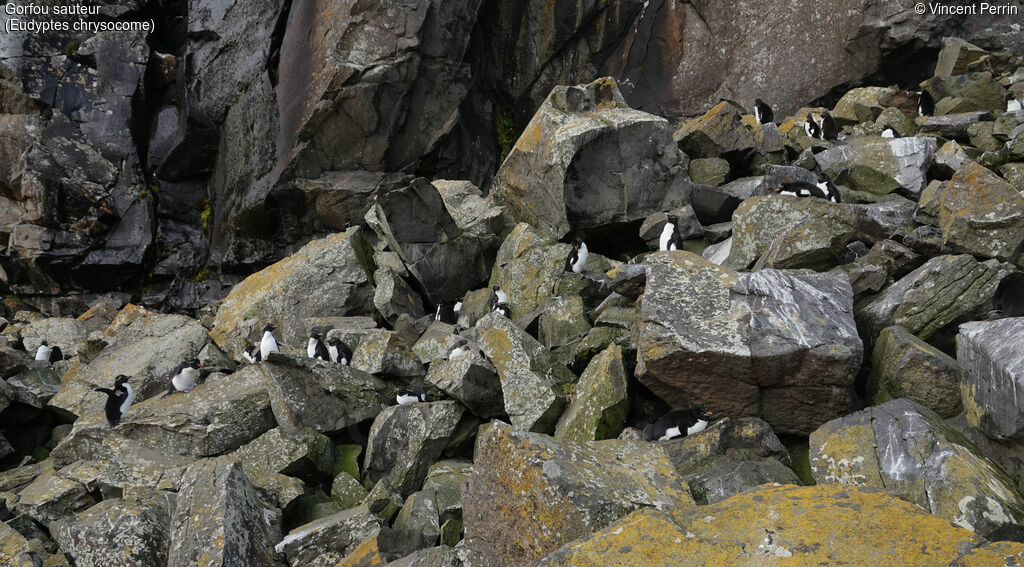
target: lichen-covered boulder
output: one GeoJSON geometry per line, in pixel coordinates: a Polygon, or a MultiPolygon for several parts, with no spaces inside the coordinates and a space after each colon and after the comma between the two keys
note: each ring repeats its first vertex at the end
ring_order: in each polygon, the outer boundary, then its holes
{"type": "Polygon", "coordinates": [[[169,453],[161,446],[154,447],[101,427],[91,427],[73,431],[74,435],[65,438],[51,453],[54,465],[60,468],[58,476],[78,482],[91,491],[100,491],[104,493],[116,493],[132,486],[154,487],[163,490],[172,490],[177,486],[187,467],[196,458],[169,453]]]}
{"type": "Polygon", "coordinates": [[[679,146],[688,156],[696,158],[712,158],[731,151],[753,149],[756,145],[753,129],[742,123],[742,110],[728,101],[721,101],[701,116],[686,122],[673,133],[673,138],[678,142],[679,146]]]}
{"type": "MultiPolygon", "coordinates": [[[[769,485],[717,503],[697,508],[683,521],[657,511],[642,509],[595,533],[563,547],[539,564],[545,567],[613,564],[640,567],[680,565],[825,565],[850,562],[861,564],[929,567],[953,564],[961,558],[968,559],[974,548],[985,542],[980,537],[921,511],[918,507],[874,490],[827,485],[807,487],[769,485]]],[[[1009,550],[1019,550],[1019,544],[1009,544],[1009,550]]]]}
{"type": "Polygon", "coordinates": [[[815,274],[767,269],[751,273],[736,273],[688,252],[658,252],[647,257],[647,289],[641,301],[637,349],[637,377],[654,393],[677,408],[706,402],[713,411],[732,416],[760,416],[781,432],[807,434],[822,423],[848,412],[853,401],[851,388],[864,351],[853,318],[853,292],[844,273],[815,274]]]}
{"type": "Polygon", "coordinates": [[[847,91],[836,104],[831,114],[839,125],[874,121],[884,109],[878,99],[890,93],[892,89],[885,87],[859,87],[847,91]]]}
{"type": "Polygon", "coordinates": [[[893,326],[883,330],[876,341],[872,355],[872,371],[869,388],[877,405],[892,399],[905,398],[912,400],[930,409],[945,418],[953,417],[962,411],[959,377],[960,369],[956,360],[912,334],[903,327],[893,326]]]}
{"type": "Polygon", "coordinates": [[[104,501],[74,516],[50,524],[50,533],[60,548],[78,565],[104,565],[112,567],[134,567],[140,565],[163,565],[167,563],[170,538],[170,513],[167,502],[156,499],[117,498],[104,501]]]}
{"type": "Polygon", "coordinates": [[[332,433],[373,418],[394,399],[394,389],[386,383],[370,374],[347,365],[315,361],[304,356],[272,355],[268,360],[254,367],[264,378],[274,416],[278,425],[293,427],[311,427],[323,433],[332,433]]]}
{"type": "Polygon", "coordinates": [[[966,323],[960,326],[957,338],[957,360],[961,367],[960,384],[968,421],[993,439],[1024,439],[1024,398],[1021,394],[1024,387],[1024,318],[1008,318],[992,321],[980,321],[966,323]]]}
{"type": "Polygon", "coordinates": [[[926,191],[921,197],[920,204],[925,215],[924,219],[941,229],[945,242],[957,251],[987,258],[996,258],[1006,261],[1014,261],[1024,245],[1024,195],[1015,187],[985,167],[966,159],[947,184],[938,186],[936,191],[926,191]]]}
{"type": "Polygon", "coordinates": [[[270,322],[279,326],[278,337],[284,345],[303,351],[310,332],[305,320],[312,317],[321,317],[371,314],[374,310],[370,254],[359,226],[345,232],[312,241],[290,256],[248,277],[233,288],[218,309],[210,335],[221,349],[234,357],[245,348],[246,339],[258,343],[264,326],[270,322]]]}
{"type": "Polygon", "coordinates": [[[15,512],[29,517],[47,527],[51,522],[69,517],[95,504],[96,500],[83,484],[57,475],[52,466],[52,462],[48,461],[43,471],[31,482],[18,491],[18,497],[13,508],[15,512]]]}
{"type": "Polygon", "coordinates": [[[462,495],[467,545],[487,565],[532,565],[562,545],[605,527],[638,508],[653,507],[678,517],[693,505],[686,486],[676,475],[665,453],[657,445],[643,442],[611,440],[592,442],[557,441],[545,435],[519,432],[500,422],[494,422],[478,438],[473,470],[462,495]]]}
{"type": "Polygon", "coordinates": [[[592,359],[580,378],[575,390],[574,399],[557,423],[554,435],[556,439],[575,441],[590,441],[615,438],[621,430],[629,408],[629,400],[627,388],[627,377],[623,364],[621,347],[613,344],[592,359]]]}
{"type": "Polygon", "coordinates": [[[1002,113],[1005,109],[1005,91],[993,77],[992,72],[972,72],[955,75],[936,75],[921,83],[922,88],[928,90],[936,101],[949,97],[960,99],[959,104],[950,112],[988,111],[994,113],[1002,113]]]}
{"type": "Polygon", "coordinates": [[[229,457],[240,462],[246,475],[254,485],[274,495],[277,505],[283,509],[295,499],[303,494],[301,478],[311,483],[318,483],[333,473],[334,445],[332,440],[309,427],[297,428],[286,428],[276,427],[231,453],[229,457]]]}
{"type": "Polygon", "coordinates": [[[51,399],[49,405],[75,417],[95,412],[102,412],[106,397],[91,390],[97,387],[112,387],[115,375],[123,374],[133,377],[132,384],[138,401],[166,392],[168,385],[168,374],[183,361],[196,357],[209,341],[206,329],[195,320],[181,315],[162,314],[132,305],[126,305],[103,334],[108,345],[51,399]]]}
{"type": "Polygon", "coordinates": [[[605,77],[586,85],[555,87],[543,102],[494,177],[490,196],[517,221],[528,223],[546,237],[560,239],[572,230],[585,229],[611,223],[641,220],[652,213],[679,206],[689,198],[683,159],[673,140],[671,125],[663,118],[629,108],[613,79],[605,77]]]}
{"type": "Polygon", "coordinates": [[[881,138],[866,137],[817,153],[814,157],[818,165],[835,183],[847,186],[853,189],[883,195],[901,188],[909,195],[918,195],[927,183],[926,175],[936,148],[936,139],[928,137],[907,137],[889,140],[881,138]]]}
{"type": "Polygon", "coordinates": [[[62,384],[60,376],[49,366],[38,363],[13,376],[7,378],[6,383],[8,387],[4,389],[4,396],[10,400],[18,402],[34,408],[43,408],[52,397],[61,390],[62,384]]]}
{"type": "MultiPolygon", "coordinates": [[[[564,264],[571,247],[542,237],[528,224],[520,223],[511,231],[502,244],[497,254],[492,273],[492,281],[499,286],[508,296],[513,319],[516,319],[534,310],[546,299],[555,295],[557,286],[564,276],[564,264]]],[[[490,309],[489,302],[486,309],[490,309]]]]}
{"type": "Polygon", "coordinates": [[[923,340],[927,340],[939,331],[954,323],[972,316],[983,316],[990,308],[997,284],[1012,268],[995,260],[980,262],[970,255],[954,255],[936,256],[886,289],[862,307],[858,305],[857,318],[869,341],[890,325],[899,325],[923,340]]]}
{"type": "Polygon", "coordinates": [[[21,331],[25,347],[30,352],[35,352],[42,340],[46,340],[51,347],[56,346],[60,347],[65,357],[76,355],[78,345],[88,337],[90,330],[86,323],[78,319],[66,318],[49,318],[28,324],[21,331]]]}
{"type": "Polygon", "coordinates": [[[419,489],[431,464],[435,462],[451,441],[464,412],[463,406],[458,401],[446,400],[432,403],[418,403],[402,406],[389,407],[379,414],[371,427],[363,469],[364,478],[372,484],[384,479],[404,497],[419,489]]]}
{"type": "Polygon", "coordinates": [[[471,352],[445,360],[438,360],[431,363],[426,380],[453,398],[460,401],[475,415],[485,419],[505,415],[504,400],[500,378],[495,367],[474,347],[471,352]]]}
{"type": "Polygon", "coordinates": [[[381,528],[381,521],[369,511],[366,506],[357,506],[301,526],[291,531],[275,545],[275,550],[287,557],[290,566],[332,567],[350,552],[354,551],[359,542],[381,528]]]}
{"type": "Polygon", "coordinates": [[[1007,524],[1018,524],[1024,517],[1024,499],[1016,491],[1013,483],[999,468],[979,454],[964,438],[932,411],[909,400],[899,399],[837,419],[825,424],[812,434],[810,440],[810,460],[812,472],[819,483],[835,483],[884,489],[952,523],[985,536],[1007,524]]]}
{"type": "Polygon", "coordinates": [[[513,426],[520,430],[545,432],[552,430],[564,406],[564,400],[559,384],[566,382],[565,378],[569,371],[552,359],[550,353],[539,343],[498,313],[492,313],[478,322],[475,331],[479,333],[478,343],[481,350],[494,366],[500,379],[504,408],[513,426]]]}
{"type": "Polygon", "coordinates": [[[377,329],[365,335],[354,350],[351,363],[352,367],[371,374],[405,378],[423,376],[425,372],[424,367],[418,356],[396,332],[382,329],[377,329]]]}
{"type": "Polygon", "coordinates": [[[0,522],[0,564],[12,567],[40,567],[48,555],[41,545],[31,541],[6,522],[0,522]]]}
{"type": "Polygon", "coordinates": [[[967,138],[967,131],[970,126],[990,118],[990,113],[986,111],[975,111],[971,112],[961,112],[936,116],[928,116],[918,120],[919,129],[918,136],[933,136],[948,139],[962,139],[967,138]]]}
{"type": "Polygon", "coordinates": [[[168,567],[192,567],[199,564],[220,567],[240,565],[278,567],[271,548],[280,538],[281,512],[260,498],[255,488],[247,479],[240,464],[225,458],[201,460],[192,465],[182,479],[171,521],[171,532],[168,567]]]}
{"type": "Polygon", "coordinates": [[[538,326],[538,338],[548,349],[567,345],[585,336],[591,327],[585,312],[583,300],[580,296],[569,296],[552,298],[541,305],[538,326]]]}
{"type": "Polygon", "coordinates": [[[406,314],[414,318],[418,318],[424,316],[423,300],[399,274],[390,269],[379,269],[373,273],[376,286],[373,301],[378,313],[387,321],[393,323],[401,314],[406,314]]]}
{"type": "Polygon", "coordinates": [[[776,482],[786,484],[800,484],[799,477],[788,467],[791,463],[789,453],[767,423],[757,418],[726,418],[714,422],[704,431],[698,434],[660,442],[681,476],[687,483],[696,501],[702,504],[713,503],[768,482],[776,482]]]}
{"type": "MultiPolygon", "coordinates": [[[[257,367],[249,367],[234,374],[228,379],[201,384],[188,394],[176,394],[165,398],[157,397],[132,405],[116,429],[116,433],[145,447],[172,455],[202,457],[218,455],[232,450],[254,439],[276,425],[263,375],[257,367]]],[[[96,437],[108,428],[103,412],[82,415],[75,423],[74,429],[55,450],[81,454],[96,437]]]]}

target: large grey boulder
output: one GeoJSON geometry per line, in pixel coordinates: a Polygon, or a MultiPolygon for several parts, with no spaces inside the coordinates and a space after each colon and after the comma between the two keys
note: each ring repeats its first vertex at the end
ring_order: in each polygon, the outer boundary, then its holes
{"type": "Polygon", "coordinates": [[[45,364],[34,363],[32,367],[8,378],[4,389],[3,396],[11,400],[36,408],[44,408],[47,403],[62,387],[60,376],[51,368],[45,364]]]}
{"type": "Polygon", "coordinates": [[[200,564],[221,567],[240,565],[278,567],[271,548],[280,539],[281,519],[280,511],[260,498],[255,488],[247,479],[240,464],[223,458],[202,460],[192,465],[183,478],[171,519],[171,534],[168,567],[186,567],[200,564]]]}
{"type": "Polygon", "coordinates": [[[894,326],[883,330],[876,341],[872,354],[872,374],[869,380],[869,393],[877,404],[891,399],[906,398],[925,406],[945,418],[953,417],[962,411],[960,387],[960,369],[956,360],[910,333],[904,327],[894,326]]]}
{"type": "Polygon", "coordinates": [[[663,450],[655,444],[633,441],[610,440],[594,442],[557,441],[545,435],[519,432],[500,422],[493,422],[478,438],[473,470],[462,494],[467,546],[487,565],[531,565],[562,545],[604,527],[639,508],[654,507],[673,515],[681,514],[693,504],[685,484],[679,478],[663,450]]]}
{"type": "MultiPolygon", "coordinates": [[[[721,101],[701,116],[686,122],[674,132],[673,137],[678,143],[681,149],[691,158],[716,158],[720,155],[732,151],[746,150],[755,147],[755,137],[752,129],[742,123],[741,118],[744,110],[727,101],[721,101]]],[[[690,175],[693,176],[693,161],[691,161],[690,175]]],[[[728,174],[728,163],[726,162],[725,173],[728,174]]],[[[699,184],[706,182],[695,179],[699,184]]]]}
{"type": "Polygon", "coordinates": [[[498,245],[495,235],[485,235],[483,229],[472,230],[468,225],[460,226],[450,213],[438,188],[425,179],[416,178],[409,186],[378,195],[365,220],[399,257],[425,289],[430,290],[432,301],[453,300],[488,279],[487,255],[493,254],[498,245]]]}
{"type": "Polygon", "coordinates": [[[102,411],[106,397],[91,390],[97,387],[112,387],[115,377],[120,374],[131,376],[137,402],[165,392],[169,385],[169,373],[183,361],[196,357],[209,341],[206,329],[196,321],[183,315],[162,314],[133,305],[126,305],[104,333],[103,339],[109,344],[50,400],[49,405],[74,416],[102,411]]]}
{"type": "Polygon", "coordinates": [[[984,315],[991,307],[992,299],[999,281],[1012,269],[992,259],[981,263],[969,254],[955,256],[949,255],[935,257],[902,278],[858,309],[857,318],[870,341],[888,326],[899,325],[925,341],[953,323],[984,315]]]}
{"type": "Polygon", "coordinates": [[[42,341],[46,340],[51,347],[55,346],[60,347],[65,357],[75,356],[78,344],[86,340],[90,332],[89,327],[85,322],[78,319],[66,318],[49,318],[28,324],[21,331],[24,344],[27,350],[34,353],[42,341]]]}
{"type": "Polygon", "coordinates": [[[389,407],[379,414],[371,427],[363,467],[363,477],[371,484],[383,479],[404,497],[418,490],[422,484],[429,468],[451,442],[464,412],[463,406],[458,401],[447,400],[431,403],[418,403],[402,406],[389,407]]]}
{"type": "Polygon", "coordinates": [[[637,346],[637,377],[654,393],[676,408],[705,402],[714,411],[733,416],[760,416],[780,432],[806,434],[825,421],[847,413],[853,402],[851,389],[864,351],[853,318],[853,292],[844,273],[817,274],[766,269],[751,273],[736,273],[688,252],[658,252],[647,257],[647,289],[641,301],[637,346]]]}
{"type": "Polygon", "coordinates": [[[1019,524],[1024,517],[1024,501],[1009,478],[995,465],[983,457],[958,433],[931,410],[905,399],[899,399],[828,422],[813,433],[810,439],[810,460],[812,472],[818,482],[880,488],[921,507],[934,515],[982,535],[986,535],[1008,524],[1019,524]]]}
{"type": "Polygon", "coordinates": [[[33,480],[18,491],[17,497],[12,510],[18,514],[28,516],[45,527],[55,521],[71,516],[96,504],[96,499],[83,484],[57,475],[53,468],[53,462],[46,461],[41,473],[33,480]]]}
{"type": "Polygon", "coordinates": [[[814,157],[820,169],[838,184],[845,185],[853,189],[881,195],[900,189],[908,195],[918,195],[927,183],[926,174],[936,149],[936,139],[929,137],[906,137],[889,140],[881,138],[866,137],[817,153],[814,157]]]}
{"type": "Polygon", "coordinates": [[[265,324],[272,323],[279,325],[278,337],[281,343],[303,351],[310,332],[305,321],[310,318],[370,314],[374,311],[372,277],[369,261],[370,254],[360,228],[355,228],[310,242],[290,256],[248,277],[233,288],[218,309],[210,335],[221,349],[235,357],[243,350],[247,339],[258,344],[265,324]]]}
{"type": "Polygon", "coordinates": [[[68,555],[77,565],[107,565],[111,567],[132,567],[140,565],[163,565],[167,563],[170,538],[170,510],[167,502],[156,499],[117,498],[104,501],[74,516],[50,524],[50,533],[62,551],[68,555]]]}
{"type": "Polygon", "coordinates": [[[291,427],[312,427],[323,433],[333,433],[373,418],[394,399],[393,388],[374,376],[350,366],[333,363],[316,362],[303,356],[271,355],[267,361],[259,365],[255,371],[261,373],[264,378],[275,419],[279,425],[291,427]]]}
{"type": "Polygon", "coordinates": [[[396,332],[382,329],[377,329],[365,335],[354,350],[351,363],[352,367],[371,374],[403,378],[419,377],[425,375],[425,369],[418,356],[396,332]]]}
{"type": "Polygon", "coordinates": [[[961,367],[960,382],[961,390],[969,424],[979,428],[989,437],[1000,440],[1024,438],[1024,403],[1019,402],[1021,390],[1024,386],[1024,318],[1017,318],[971,322],[960,325],[957,337],[957,359],[961,367]]]}
{"type": "Polygon", "coordinates": [[[447,360],[436,360],[431,363],[426,380],[453,398],[460,401],[475,415],[485,419],[505,415],[504,400],[500,378],[495,368],[473,345],[469,345],[473,351],[447,360]]]}
{"type": "Polygon", "coordinates": [[[543,102],[496,174],[492,185],[491,194],[517,222],[528,222],[547,238],[559,239],[573,230],[590,228],[612,223],[642,220],[652,213],[678,207],[689,199],[689,186],[682,157],[673,140],[671,127],[665,119],[629,108],[613,79],[606,77],[585,85],[555,87],[543,102]]]}
{"type": "Polygon", "coordinates": [[[101,427],[91,427],[72,431],[51,453],[51,457],[60,477],[80,483],[92,492],[99,491],[104,494],[117,493],[133,486],[157,488],[161,490],[174,490],[189,464],[196,459],[192,456],[171,454],[161,446],[154,447],[146,442],[126,437],[118,432],[101,427]]]}
{"type": "Polygon", "coordinates": [[[481,350],[494,366],[500,379],[505,411],[515,428],[525,431],[551,432],[564,407],[564,399],[559,385],[566,382],[571,373],[552,358],[551,354],[538,342],[498,313],[492,313],[479,321],[474,329],[478,336],[478,343],[481,350]]]}
{"type": "Polygon", "coordinates": [[[379,269],[374,272],[374,279],[376,286],[373,301],[378,313],[387,321],[393,324],[399,316],[405,314],[415,319],[424,316],[423,300],[401,276],[390,269],[379,269]]]}
{"type": "Polygon", "coordinates": [[[360,541],[380,529],[381,521],[364,506],[357,506],[301,526],[291,531],[275,545],[275,550],[285,556],[290,566],[332,567],[354,550],[360,541]]]}
{"type": "Polygon", "coordinates": [[[1015,187],[988,169],[970,160],[965,160],[949,182],[922,193],[920,203],[923,214],[922,219],[941,229],[945,243],[957,251],[987,258],[997,258],[1004,261],[1015,261],[1024,246],[1024,195],[1015,187]]]}

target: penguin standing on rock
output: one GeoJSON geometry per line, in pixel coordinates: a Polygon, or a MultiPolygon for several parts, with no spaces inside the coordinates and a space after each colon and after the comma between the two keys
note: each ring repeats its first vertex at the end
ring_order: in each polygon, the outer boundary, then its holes
{"type": "Polygon", "coordinates": [[[841,203],[841,196],[838,189],[831,180],[827,178],[824,174],[818,172],[817,177],[818,181],[816,185],[823,195],[823,198],[834,203],[841,203]]]}
{"type": "Polygon", "coordinates": [[[502,315],[507,318],[510,318],[511,314],[510,307],[507,303],[499,301],[499,297],[496,296],[492,303],[492,312],[496,312],[502,315]]]}
{"type": "Polygon", "coordinates": [[[659,251],[682,250],[683,245],[683,241],[680,235],[677,224],[679,218],[670,214],[659,239],[659,251]]]}
{"type": "Polygon", "coordinates": [[[893,139],[901,137],[894,127],[887,123],[884,127],[881,133],[881,137],[886,138],[893,139]]]}
{"type": "Polygon", "coordinates": [[[117,425],[127,412],[134,399],[134,392],[132,387],[127,381],[132,377],[123,375],[118,375],[115,379],[114,389],[102,388],[96,388],[93,390],[107,395],[107,400],[105,404],[105,413],[109,428],[112,428],[117,425]]]}
{"type": "Polygon", "coordinates": [[[766,103],[759,98],[756,98],[754,102],[754,112],[757,122],[762,125],[774,122],[774,115],[771,106],[766,103]]]}
{"type": "Polygon", "coordinates": [[[459,357],[468,352],[470,352],[470,348],[468,345],[468,341],[464,338],[460,338],[448,351],[445,357],[446,360],[450,360],[459,357]]]}
{"type": "Polygon", "coordinates": [[[919,92],[918,110],[919,116],[933,116],[935,112],[935,101],[931,94],[926,89],[919,92]]]}
{"type": "Polygon", "coordinates": [[[258,345],[249,345],[241,354],[241,358],[247,362],[251,364],[255,364],[261,360],[260,350],[258,345]]]}
{"type": "Polygon", "coordinates": [[[1012,92],[1008,92],[1005,98],[1006,106],[1006,112],[1016,112],[1022,110],[1022,101],[1016,98],[1012,92]]]}
{"type": "Polygon", "coordinates": [[[396,396],[396,400],[399,405],[408,405],[419,402],[427,402],[426,390],[422,387],[417,385],[407,385],[399,388],[396,396]]]}
{"type": "Polygon", "coordinates": [[[495,284],[492,287],[497,302],[507,304],[509,303],[509,299],[506,293],[501,289],[499,285],[495,284]]]}
{"type": "Polygon", "coordinates": [[[330,361],[346,365],[350,364],[352,357],[352,351],[339,337],[333,337],[328,341],[327,346],[328,353],[330,361]]]}
{"type": "Polygon", "coordinates": [[[701,407],[681,410],[674,410],[667,413],[656,421],[645,430],[645,436],[648,441],[666,440],[695,434],[705,430],[714,413],[701,407]]]}
{"type": "Polygon", "coordinates": [[[457,305],[461,311],[461,301],[455,302],[441,301],[443,302],[438,303],[435,313],[435,321],[442,322],[448,324],[456,324],[458,314],[455,308],[457,305]]]}
{"type": "Polygon", "coordinates": [[[830,112],[826,110],[821,114],[821,122],[820,137],[825,140],[834,141],[838,140],[839,129],[835,119],[831,116],[830,112]]]}
{"type": "Polygon", "coordinates": [[[564,271],[570,271],[577,274],[582,272],[589,256],[589,252],[587,247],[582,238],[576,236],[571,249],[566,259],[564,271]]]}
{"type": "Polygon", "coordinates": [[[191,359],[180,364],[172,371],[171,376],[170,385],[163,397],[170,395],[176,391],[187,393],[193,389],[196,383],[201,376],[201,368],[205,367],[196,359],[191,359]]]}
{"type": "Polygon", "coordinates": [[[811,138],[817,139],[821,139],[821,128],[820,126],[812,114],[808,113],[804,125],[804,130],[806,135],[811,138]]]}
{"type": "Polygon", "coordinates": [[[263,329],[263,335],[260,344],[259,352],[261,361],[266,359],[271,352],[279,352],[279,346],[273,332],[278,326],[271,324],[267,324],[263,329]]]}
{"type": "Polygon", "coordinates": [[[323,333],[317,332],[314,328],[311,333],[307,346],[307,354],[309,358],[317,359],[327,361],[331,359],[327,347],[322,340],[323,333]]]}
{"type": "Polygon", "coordinates": [[[43,361],[51,363],[63,360],[63,355],[61,349],[57,346],[50,347],[47,341],[43,340],[37,350],[35,356],[35,361],[43,361]]]}

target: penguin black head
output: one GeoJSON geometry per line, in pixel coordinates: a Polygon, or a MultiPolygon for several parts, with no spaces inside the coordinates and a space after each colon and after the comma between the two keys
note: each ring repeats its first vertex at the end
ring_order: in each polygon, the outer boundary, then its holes
{"type": "Polygon", "coordinates": [[[310,338],[315,339],[321,338],[323,337],[323,333],[314,328],[315,329],[312,329],[310,334],[310,338]]]}
{"type": "Polygon", "coordinates": [[[336,346],[342,343],[342,342],[338,337],[334,337],[330,339],[329,339],[327,343],[328,344],[334,346],[336,346]]]}
{"type": "Polygon", "coordinates": [[[190,367],[194,369],[198,369],[203,367],[204,365],[197,359],[191,359],[185,362],[185,363],[187,367],[190,367]]]}
{"type": "Polygon", "coordinates": [[[40,346],[48,346],[48,341],[44,340],[40,342],[40,346]]]}
{"type": "Polygon", "coordinates": [[[133,377],[124,375],[119,375],[115,377],[115,388],[123,386],[126,383],[133,377]]]}
{"type": "Polygon", "coordinates": [[[667,215],[667,222],[668,222],[673,225],[677,225],[678,223],[678,217],[674,215],[667,215]]]}
{"type": "Polygon", "coordinates": [[[276,325],[270,324],[269,323],[261,330],[265,333],[266,332],[273,332],[277,327],[276,325]]]}
{"type": "Polygon", "coordinates": [[[492,290],[496,292],[500,290],[500,286],[496,284],[495,284],[493,285],[492,286],[492,290]]]}

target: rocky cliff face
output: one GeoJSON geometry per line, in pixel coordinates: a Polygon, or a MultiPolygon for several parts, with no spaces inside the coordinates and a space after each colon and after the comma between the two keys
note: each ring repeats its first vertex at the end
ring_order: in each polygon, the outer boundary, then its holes
{"type": "Polygon", "coordinates": [[[906,66],[907,91],[882,81],[892,56],[909,65],[952,20],[909,15],[892,7],[847,6],[826,24],[854,40],[822,41],[824,7],[778,8],[727,23],[723,13],[689,3],[348,2],[197,2],[107,4],[102,19],[118,23],[151,17],[165,26],[150,36],[97,34],[59,48],[47,34],[0,36],[23,56],[0,60],[9,163],[0,195],[7,250],[0,268],[0,564],[22,566],[111,564],[321,566],[629,565],[823,563],[950,565],[1012,564],[1024,560],[1024,406],[1018,401],[1024,367],[1024,110],[1024,52],[995,26],[984,36],[1011,48],[985,48],[948,36],[928,69],[906,66]],[[761,57],[805,81],[782,84],[733,63],[761,57]],[[760,123],[747,103],[769,88],[776,120],[760,123]],[[126,375],[133,402],[105,403],[126,375]],[[920,88],[935,100],[935,115],[919,115],[920,88]],[[842,86],[876,69],[871,87],[842,86]],[[696,74],[703,87],[673,92],[696,74]],[[760,51],[771,32],[780,51],[760,51]],[[723,51],[700,38],[720,34],[723,51]]]}
{"type": "MultiPolygon", "coordinates": [[[[898,62],[934,52],[940,36],[964,23],[957,18],[913,15],[908,1],[877,6],[855,1],[836,6],[732,2],[708,7],[699,3],[626,0],[590,2],[447,1],[413,0],[398,4],[357,4],[324,0],[264,0],[243,3],[218,0],[124,1],[106,4],[95,18],[155,22],[155,33],[11,33],[0,39],[4,173],[0,190],[0,240],[6,247],[3,279],[23,295],[49,298],[65,290],[98,291],[122,290],[142,296],[148,305],[193,310],[216,298],[241,275],[283,257],[314,236],[361,223],[373,197],[406,184],[406,173],[470,180],[485,191],[515,138],[555,86],[589,81],[609,74],[621,85],[622,104],[676,121],[723,97],[746,102],[769,94],[778,111],[788,112],[841,84],[857,82],[898,62]]],[[[592,163],[564,164],[588,185],[601,177],[592,163]]],[[[637,130],[618,143],[647,135],[637,130]]]]}

